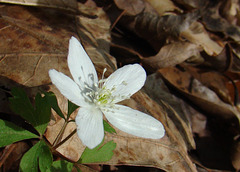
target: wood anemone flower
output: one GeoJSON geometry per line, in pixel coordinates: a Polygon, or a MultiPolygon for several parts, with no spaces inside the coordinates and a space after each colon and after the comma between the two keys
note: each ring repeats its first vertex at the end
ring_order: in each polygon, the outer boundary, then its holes
{"type": "Polygon", "coordinates": [[[77,133],[83,144],[91,149],[100,144],[104,137],[103,114],[104,114],[110,123],[119,129],[125,132],[139,137],[155,139],[159,139],[163,137],[165,133],[163,125],[157,120],[151,116],[144,113],[116,103],[128,98],[142,88],[146,79],[146,72],[139,64],[127,65],[117,70],[108,77],[109,78],[104,79],[104,74],[106,70],[104,70],[102,79],[98,80],[97,74],[93,64],[80,43],[76,38],[72,37],[70,40],[69,45],[68,64],[73,80],[64,74],[53,69],[49,70],[49,75],[53,84],[54,84],[65,97],[77,105],[81,107],[79,110],[75,120],[77,125],[77,133]]]}

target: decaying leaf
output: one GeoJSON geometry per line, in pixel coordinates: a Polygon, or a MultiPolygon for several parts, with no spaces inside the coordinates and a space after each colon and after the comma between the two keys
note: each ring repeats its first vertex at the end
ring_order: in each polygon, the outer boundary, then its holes
{"type": "Polygon", "coordinates": [[[228,37],[229,37],[238,42],[239,40],[240,42],[240,28],[236,26],[231,24],[225,19],[220,16],[219,11],[219,5],[216,6],[211,8],[209,8],[206,10],[204,10],[203,21],[207,29],[208,29],[215,32],[220,32],[224,34],[228,37]]]}
{"type": "MultiPolygon", "coordinates": [[[[159,47],[164,43],[165,43],[166,39],[177,38],[178,38],[180,33],[188,28],[192,22],[196,20],[198,17],[198,13],[196,12],[186,14],[178,15],[170,15],[160,16],[156,14],[152,13],[145,12],[136,16],[135,21],[129,25],[134,27],[130,29],[135,31],[139,36],[145,39],[151,43],[157,40],[159,45],[158,46],[159,47]]],[[[153,44],[154,47],[158,47],[155,45],[153,44]]]]}
{"type": "Polygon", "coordinates": [[[64,72],[69,72],[62,66],[66,64],[67,46],[69,37],[72,35],[74,27],[74,18],[71,16],[65,15],[51,9],[39,9],[17,6],[5,6],[1,8],[0,14],[1,18],[0,17],[1,28],[0,35],[3,39],[0,43],[0,57],[1,61],[0,66],[0,75],[13,80],[18,83],[27,86],[37,86],[47,84],[50,82],[48,75],[48,70],[52,68],[56,68],[64,72]],[[47,16],[52,16],[49,20],[47,16]]]}
{"type": "Polygon", "coordinates": [[[143,10],[145,7],[145,2],[142,0],[114,0],[114,1],[118,8],[119,8],[125,11],[126,14],[131,15],[136,15],[143,11],[143,10]]]}
{"type": "Polygon", "coordinates": [[[187,42],[175,42],[161,48],[157,55],[150,57],[142,59],[142,62],[145,67],[146,65],[149,70],[149,68],[155,71],[162,68],[176,66],[174,65],[180,64],[188,59],[193,57],[194,56],[199,59],[201,59],[201,57],[199,51],[200,51],[199,47],[195,44],[194,44],[187,42]]]}
{"type": "Polygon", "coordinates": [[[162,1],[156,0],[146,0],[146,2],[148,2],[156,11],[160,16],[165,15],[163,14],[169,12],[174,11],[181,11],[178,7],[174,5],[174,3],[170,0],[160,0],[162,1]]]}
{"type": "Polygon", "coordinates": [[[218,97],[216,93],[205,86],[191,75],[189,72],[180,70],[172,67],[173,68],[165,68],[160,70],[160,72],[165,79],[179,91],[205,111],[209,112],[208,113],[220,116],[226,119],[235,118],[240,119],[240,115],[238,110],[233,106],[225,103],[218,97]]]}
{"type": "Polygon", "coordinates": [[[211,39],[204,28],[203,25],[198,22],[195,22],[191,24],[189,28],[187,28],[180,33],[181,36],[193,43],[200,46],[205,50],[207,54],[212,55],[216,55],[220,54],[223,49],[220,45],[211,39]]]}
{"type": "Polygon", "coordinates": [[[184,69],[187,71],[196,79],[202,83],[205,86],[209,88],[215,92],[222,101],[228,104],[232,105],[234,104],[233,101],[230,96],[229,91],[226,86],[226,82],[230,81],[227,77],[223,75],[223,73],[212,71],[206,71],[189,66],[186,66],[185,64],[184,69]]]}
{"type": "Polygon", "coordinates": [[[164,109],[167,113],[170,119],[175,125],[177,129],[176,131],[173,131],[174,129],[170,129],[177,135],[177,137],[186,151],[188,150],[195,149],[195,143],[194,141],[190,123],[189,118],[189,114],[186,112],[185,103],[170,93],[170,92],[163,80],[160,74],[161,73],[155,73],[153,74],[148,76],[147,80],[144,87],[144,90],[148,95],[152,99],[164,108],[164,109]]]}

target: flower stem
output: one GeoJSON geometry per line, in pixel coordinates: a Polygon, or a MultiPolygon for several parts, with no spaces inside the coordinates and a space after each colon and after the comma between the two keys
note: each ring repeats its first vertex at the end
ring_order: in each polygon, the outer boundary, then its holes
{"type": "Polygon", "coordinates": [[[77,129],[76,129],[64,139],[60,142],[51,148],[53,148],[55,150],[56,149],[63,144],[76,133],[77,129]]]}
{"type": "Polygon", "coordinates": [[[68,123],[67,119],[64,123],[64,124],[56,138],[55,141],[54,141],[52,146],[54,147],[59,143],[62,138],[64,132],[68,123]]]}

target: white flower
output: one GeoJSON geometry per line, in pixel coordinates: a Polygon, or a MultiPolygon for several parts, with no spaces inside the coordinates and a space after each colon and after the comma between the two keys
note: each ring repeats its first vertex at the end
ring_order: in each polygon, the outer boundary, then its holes
{"type": "MultiPolygon", "coordinates": [[[[52,83],[57,87],[64,96],[77,105],[82,107],[79,110],[75,120],[77,125],[77,133],[83,144],[91,149],[100,144],[104,137],[103,114],[104,114],[110,123],[119,129],[125,132],[136,136],[145,138],[158,139],[164,136],[165,131],[163,125],[153,117],[141,112],[122,105],[114,104],[128,98],[142,88],[146,79],[146,72],[139,64],[127,65],[117,70],[106,79],[98,80],[97,74],[93,64],[80,43],[76,38],[72,37],[69,44],[68,65],[74,81],[70,78],[62,73],[52,69],[49,72],[52,83]]],[[[104,70],[103,75],[104,76],[106,70],[104,70]]]]}

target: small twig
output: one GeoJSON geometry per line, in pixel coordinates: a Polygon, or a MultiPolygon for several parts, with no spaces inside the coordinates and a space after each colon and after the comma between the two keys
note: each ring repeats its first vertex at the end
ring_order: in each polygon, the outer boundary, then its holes
{"type": "Polygon", "coordinates": [[[111,31],[113,29],[118,22],[126,12],[126,10],[124,10],[117,18],[112,25],[110,29],[111,31]]]}

